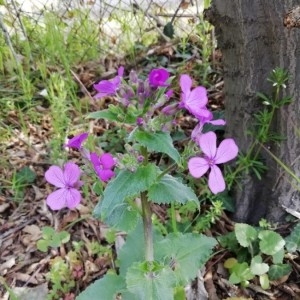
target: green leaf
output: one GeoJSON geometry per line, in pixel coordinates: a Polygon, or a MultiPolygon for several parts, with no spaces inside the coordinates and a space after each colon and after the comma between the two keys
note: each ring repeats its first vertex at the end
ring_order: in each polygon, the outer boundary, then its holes
{"type": "Polygon", "coordinates": [[[22,168],[16,173],[16,181],[20,184],[29,184],[34,182],[36,178],[36,174],[28,167],[26,166],[22,168]]]}
{"type": "Polygon", "coordinates": [[[259,255],[252,257],[250,268],[251,272],[255,275],[260,275],[264,274],[268,272],[269,268],[268,264],[262,262],[262,257],[259,255]]]}
{"type": "Polygon", "coordinates": [[[253,275],[247,263],[245,262],[243,263],[238,263],[234,265],[232,269],[230,269],[231,276],[230,274],[229,281],[233,284],[237,284],[243,282],[245,282],[254,278],[254,273],[253,275]]]}
{"type": "Polygon", "coordinates": [[[110,181],[105,190],[103,194],[103,199],[98,203],[93,212],[95,217],[99,218],[100,216],[105,219],[106,219],[116,206],[121,204],[125,201],[126,197],[130,197],[148,189],[155,181],[157,177],[157,170],[156,166],[152,164],[149,164],[145,166],[141,165],[135,172],[131,172],[128,170],[121,170],[117,177],[110,181]]]}
{"type": "Polygon", "coordinates": [[[136,130],[133,136],[134,139],[149,150],[164,153],[168,155],[177,163],[179,163],[180,158],[180,154],[179,153],[174,146],[170,134],[166,132],[148,132],[140,130],[136,130]]]}
{"type": "Polygon", "coordinates": [[[96,281],[90,285],[82,292],[76,297],[76,300],[96,300],[100,299],[111,300],[115,300],[116,295],[126,288],[125,282],[124,278],[119,276],[115,274],[106,274],[104,277],[96,281]]]}
{"type": "Polygon", "coordinates": [[[117,229],[120,230],[127,232],[131,231],[136,225],[139,219],[140,219],[140,215],[137,210],[127,203],[123,203],[116,206],[112,210],[105,220],[107,225],[108,225],[117,229]]]}
{"type": "Polygon", "coordinates": [[[174,295],[174,300],[186,300],[186,295],[185,290],[183,286],[178,286],[175,288],[174,295]]]}
{"type": "Polygon", "coordinates": [[[293,229],[290,235],[286,237],[285,242],[286,240],[286,244],[285,246],[288,252],[292,253],[298,251],[296,250],[300,250],[300,223],[298,223],[293,229]]]}
{"type": "Polygon", "coordinates": [[[175,31],[174,33],[174,28],[171,22],[169,22],[164,26],[163,31],[163,32],[167,37],[172,38],[173,38],[175,31]]]}
{"type": "Polygon", "coordinates": [[[98,112],[93,112],[89,114],[88,114],[87,118],[98,119],[105,119],[109,121],[121,121],[118,118],[118,114],[112,112],[108,109],[104,109],[106,110],[96,111],[98,112]]]}
{"type": "Polygon", "coordinates": [[[49,242],[48,240],[40,239],[42,240],[38,240],[37,243],[37,249],[43,252],[47,252],[48,250],[49,242]]]}
{"type": "Polygon", "coordinates": [[[253,241],[257,239],[257,232],[255,228],[247,224],[240,223],[236,223],[235,226],[235,234],[238,241],[240,245],[244,247],[248,247],[253,241]]]}
{"type": "Polygon", "coordinates": [[[189,187],[180,182],[179,180],[172,176],[167,174],[162,177],[159,182],[156,183],[151,186],[148,192],[148,197],[150,201],[160,204],[165,204],[175,202],[184,204],[188,201],[194,201],[198,204],[198,199],[193,190],[189,187]]]}
{"type": "Polygon", "coordinates": [[[53,228],[49,226],[46,226],[42,228],[42,237],[46,240],[51,240],[56,233],[54,229],[53,228]]]}
{"type": "Polygon", "coordinates": [[[259,276],[259,279],[261,287],[265,290],[269,289],[270,288],[270,284],[268,274],[261,274],[263,275],[259,276]]]}
{"type": "Polygon", "coordinates": [[[283,260],[285,252],[284,248],[282,248],[282,249],[278,251],[278,252],[273,255],[272,256],[272,260],[274,264],[282,264],[283,262],[283,260]]]}
{"type": "Polygon", "coordinates": [[[61,242],[62,244],[63,242],[63,244],[68,242],[70,239],[70,234],[66,231],[62,231],[58,233],[59,238],[61,242]]]}
{"type": "Polygon", "coordinates": [[[281,278],[284,276],[288,275],[292,270],[291,266],[288,264],[278,264],[276,265],[271,265],[268,273],[270,280],[276,280],[281,278]]]}
{"type": "Polygon", "coordinates": [[[236,258],[230,257],[232,258],[228,258],[224,263],[224,267],[228,269],[232,269],[238,262],[236,258]]]}
{"type": "MultiPolygon", "coordinates": [[[[126,241],[120,250],[118,255],[120,270],[120,275],[124,277],[128,269],[134,262],[142,262],[144,259],[145,252],[144,235],[142,222],[138,222],[136,228],[127,235],[126,241]]],[[[159,243],[164,237],[158,232],[154,230],[154,244],[159,243]]]]}
{"type": "Polygon", "coordinates": [[[273,231],[268,230],[264,230],[259,232],[258,236],[261,241],[259,243],[260,249],[262,253],[269,255],[274,255],[284,247],[285,243],[284,239],[277,233],[273,231]]]}
{"type": "Polygon", "coordinates": [[[172,265],[175,273],[178,280],[184,284],[190,280],[195,278],[199,269],[206,263],[210,256],[213,248],[216,244],[216,239],[202,235],[189,233],[185,234],[180,233],[176,234],[170,233],[172,234],[167,235],[163,240],[156,245],[157,253],[157,257],[164,261],[168,261],[170,265],[172,265]]]}
{"type": "Polygon", "coordinates": [[[136,295],[139,300],[173,300],[173,289],[176,283],[176,279],[174,273],[169,267],[165,267],[159,270],[155,271],[149,271],[144,269],[144,263],[134,263],[128,270],[126,277],[126,281],[127,287],[129,291],[136,295]]]}

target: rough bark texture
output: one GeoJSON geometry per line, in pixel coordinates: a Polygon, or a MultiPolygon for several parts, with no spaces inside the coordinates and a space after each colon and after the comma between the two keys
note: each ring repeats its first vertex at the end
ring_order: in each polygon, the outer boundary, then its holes
{"type": "MultiPolygon", "coordinates": [[[[218,44],[223,54],[225,91],[226,116],[228,135],[235,138],[242,152],[246,153],[251,142],[247,132],[254,122],[253,114],[262,107],[256,96],[256,92],[270,93],[271,85],[266,80],[272,69],[280,67],[289,71],[290,79],[284,94],[293,96],[293,103],[281,109],[277,114],[272,128],[275,132],[285,136],[286,140],[277,145],[267,145],[271,151],[296,173],[300,177],[300,47],[300,28],[290,28],[284,27],[284,17],[288,11],[299,4],[299,0],[213,0],[211,9],[207,13],[207,17],[215,27],[218,44]]],[[[240,188],[235,190],[236,208],[235,219],[239,221],[255,223],[264,217],[274,221],[281,221],[285,213],[282,207],[284,205],[293,209],[300,210],[300,192],[293,186],[294,182],[267,153],[262,153],[268,168],[267,172],[261,181],[256,180],[253,176],[245,177],[240,188]]]]}

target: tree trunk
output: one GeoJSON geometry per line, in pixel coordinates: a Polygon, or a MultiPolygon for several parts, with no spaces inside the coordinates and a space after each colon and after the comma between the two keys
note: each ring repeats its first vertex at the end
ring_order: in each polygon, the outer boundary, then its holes
{"type": "MultiPolygon", "coordinates": [[[[292,170],[300,178],[300,28],[294,27],[300,25],[295,18],[297,24],[284,22],[284,16],[293,8],[299,4],[299,0],[212,0],[212,6],[205,14],[215,28],[218,45],[223,55],[226,116],[228,135],[235,139],[242,153],[246,153],[251,143],[251,139],[247,132],[253,128],[253,114],[262,108],[261,102],[256,95],[257,91],[270,95],[272,85],[266,80],[272,70],[278,67],[288,70],[290,77],[287,87],[284,91],[284,96],[292,96],[293,100],[292,104],[286,105],[278,111],[271,129],[287,139],[277,144],[266,145],[270,151],[292,170]]],[[[300,211],[300,193],[295,187],[295,181],[262,149],[262,156],[268,169],[261,181],[257,180],[254,175],[245,176],[241,183],[241,187],[236,187],[234,194],[236,205],[235,220],[241,222],[257,223],[263,217],[273,221],[282,221],[285,214],[282,205],[300,211]]]]}

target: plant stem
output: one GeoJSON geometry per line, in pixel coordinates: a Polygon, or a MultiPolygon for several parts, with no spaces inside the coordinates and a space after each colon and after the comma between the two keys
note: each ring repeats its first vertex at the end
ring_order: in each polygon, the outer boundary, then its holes
{"type": "Polygon", "coordinates": [[[146,192],[141,192],[142,215],[144,231],[145,245],[145,257],[146,261],[151,262],[155,261],[154,260],[153,238],[152,220],[152,216],[150,204],[148,201],[146,192]]]}
{"type": "Polygon", "coordinates": [[[176,234],[178,233],[176,219],[176,215],[174,202],[171,202],[171,219],[173,232],[176,234]]]}

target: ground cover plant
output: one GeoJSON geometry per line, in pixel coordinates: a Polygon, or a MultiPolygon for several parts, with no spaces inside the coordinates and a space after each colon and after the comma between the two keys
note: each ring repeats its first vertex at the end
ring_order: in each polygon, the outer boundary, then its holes
{"type": "MultiPolygon", "coordinates": [[[[2,41],[1,108],[1,154],[0,229],[1,262],[0,267],[1,297],[15,299],[121,299],[286,299],[298,295],[299,246],[299,227],[292,218],[286,224],[280,225],[263,220],[257,225],[235,223],[228,217],[235,207],[230,190],[236,188],[245,173],[254,173],[262,181],[264,177],[265,167],[260,155],[261,151],[267,151],[289,176],[299,182],[299,178],[268,149],[270,143],[282,143],[285,139],[273,132],[272,123],[277,111],[294,100],[290,97],[281,97],[289,78],[287,72],[279,68],[271,71],[268,80],[273,88],[271,95],[258,93],[262,107],[253,118],[253,128],[247,128],[254,142],[247,153],[239,153],[235,137],[226,137],[226,122],[223,113],[221,65],[217,61],[219,53],[213,47],[210,31],[212,26],[201,19],[195,36],[184,38],[176,47],[160,41],[167,51],[140,59],[139,64],[133,67],[132,59],[114,63],[114,71],[99,80],[101,65],[93,60],[99,49],[84,49],[69,36],[70,52],[65,52],[65,42],[57,28],[37,34],[36,44],[28,45],[25,41],[13,41],[23,52],[30,47],[22,62],[16,65],[7,45],[2,41]],[[79,48],[93,66],[78,75],[75,50],[79,48]],[[29,66],[30,54],[36,59],[34,67],[29,66]],[[49,48],[42,47],[44,54],[38,48],[48,40],[49,48]],[[199,44],[199,54],[195,54],[195,42],[199,44]]],[[[80,35],[90,36],[87,31],[94,31],[83,24],[80,35]]],[[[55,16],[48,15],[48,26],[53,25],[55,16]]],[[[25,19],[24,24],[30,33],[31,21],[25,19]]],[[[137,49],[129,48],[129,57],[133,57],[137,49]]],[[[296,218],[298,212],[290,211],[296,218]]]]}

